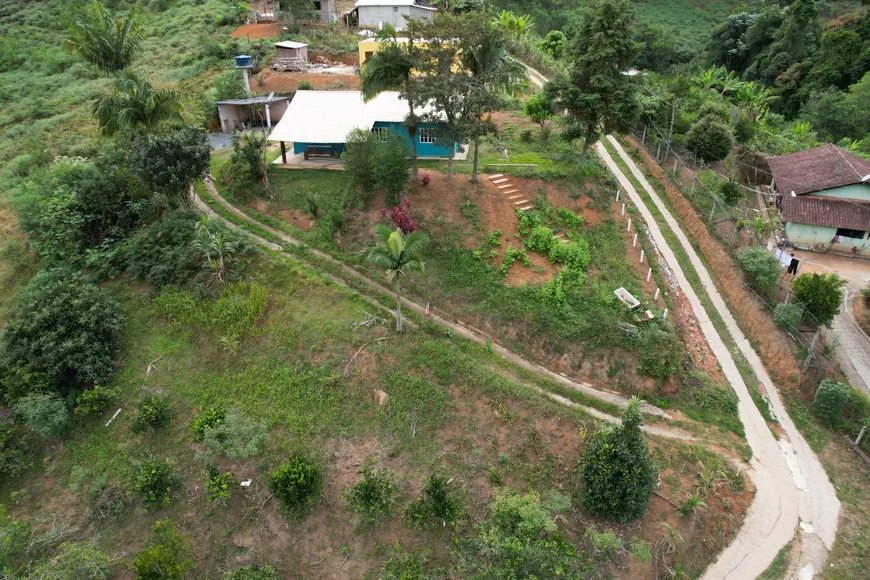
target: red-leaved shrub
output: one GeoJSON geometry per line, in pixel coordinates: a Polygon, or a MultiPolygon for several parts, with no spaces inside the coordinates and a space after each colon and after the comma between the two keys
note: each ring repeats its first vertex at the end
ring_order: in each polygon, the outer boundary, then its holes
{"type": "Polygon", "coordinates": [[[392,207],[387,210],[382,210],[381,215],[385,217],[389,210],[389,216],[394,225],[401,230],[404,235],[414,231],[416,228],[410,215],[410,211],[411,205],[409,200],[405,197],[400,204],[392,207]]]}

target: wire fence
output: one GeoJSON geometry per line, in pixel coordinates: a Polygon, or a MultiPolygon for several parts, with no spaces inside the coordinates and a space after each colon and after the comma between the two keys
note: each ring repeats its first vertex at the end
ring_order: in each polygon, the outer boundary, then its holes
{"type": "MultiPolygon", "coordinates": [[[[749,202],[733,208],[727,206],[709,184],[698,178],[698,172],[705,167],[690,154],[677,150],[650,118],[650,124],[641,125],[636,132],[636,139],[648,155],[656,161],[654,177],[663,183],[675,218],[692,237],[710,267],[716,274],[732,308],[766,364],[782,383],[795,378],[800,388],[812,394],[820,381],[837,373],[846,374],[832,354],[840,339],[834,331],[826,331],[828,346],[822,338],[818,323],[807,313],[813,324],[800,324],[796,326],[783,322],[784,328],[777,325],[771,316],[778,302],[794,302],[791,290],[791,277],[783,271],[770,295],[763,295],[746,282],[733,254],[741,246],[764,244],[773,230],[769,218],[763,218],[768,224],[761,237],[754,227],[744,227],[739,221],[750,222],[749,214],[765,215],[761,207],[752,208],[749,202]]],[[[767,195],[765,191],[741,184],[742,189],[758,194],[767,195]]],[[[763,206],[766,198],[760,198],[758,204],[763,206]]],[[[728,178],[717,173],[717,178],[728,178]]]]}

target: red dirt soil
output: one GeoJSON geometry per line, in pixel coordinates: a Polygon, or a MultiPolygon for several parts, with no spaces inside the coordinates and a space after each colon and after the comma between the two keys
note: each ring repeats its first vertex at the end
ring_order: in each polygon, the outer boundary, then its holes
{"type": "Polygon", "coordinates": [[[286,93],[295,91],[302,80],[307,80],[314,88],[319,90],[328,87],[335,87],[340,84],[345,85],[335,90],[357,90],[359,85],[359,76],[353,75],[322,73],[303,73],[275,72],[266,70],[256,76],[253,82],[259,92],[269,93],[273,91],[277,93],[286,93]],[[263,85],[259,85],[259,78],[263,79],[263,85]]]}
{"type": "Polygon", "coordinates": [[[262,23],[260,24],[246,24],[239,27],[230,34],[230,38],[245,38],[254,39],[278,37],[284,32],[280,25],[273,23],[262,23]]]}

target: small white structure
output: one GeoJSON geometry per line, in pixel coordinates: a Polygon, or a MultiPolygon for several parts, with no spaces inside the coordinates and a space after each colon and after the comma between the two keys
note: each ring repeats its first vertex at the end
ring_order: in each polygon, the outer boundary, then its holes
{"type": "Polygon", "coordinates": [[[280,71],[303,71],[307,68],[308,60],[308,44],[294,41],[283,41],[275,43],[275,59],[272,65],[272,69],[280,71]]]}
{"type": "Polygon", "coordinates": [[[270,128],[275,123],[281,120],[288,107],[289,101],[287,97],[269,95],[269,97],[254,97],[242,99],[235,99],[217,102],[222,133],[231,133],[235,130],[242,130],[253,127],[263,127],[270,128]]]}
{"type": "Polygon", "coordinates": [[[376,29],[381,29],[388,24],[396,30],[404,30],[407,26],[407,18],[413,18],[419,20],[433,20],[437,9],[432,7],[418,5],[414,0],[357,0],[353,10],[345,14],[344,18],[348,27],[354,27],[376,29]]]}
{"type": "Polygon", "coordinates": [[[637,309],[640,306],[640,302],[631,294],[624,288],[620,287],[614,291],[615,296],[625,305],[632,311],[637,309]]]}

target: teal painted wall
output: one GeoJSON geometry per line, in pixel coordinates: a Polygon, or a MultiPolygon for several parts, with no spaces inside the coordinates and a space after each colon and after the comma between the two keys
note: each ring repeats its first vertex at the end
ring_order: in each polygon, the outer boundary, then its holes
{"type": "MultiPolygon", "coordinates": [[[[312,144],[312,146],[323,147],[327,146],[332,147],[334,151],[337,151],[339,155],[344,151],[345,145],[341,143],[321,144],[312,144]]],[[[298,143],[294,142],[293,146],[293,150],[294,154],[303,154],[305,150],[309,145],[308,143],[298,143]]]]}
{"type": "Polygon", "coordinates": [[[836,234],[837,228],[818,226],[789,222],[785,226],[786,236],[791,244],[805,246],[812,248],[816,245],[830,246],[832,250],[845,253],[851,253],[853,247],[858,247],[861,254],[870,254],[870,241],[866,232],[863,240],[841,237],[839,243],[830,244],[836,234]]]}
{"type": "MultiPolygon", "coordinates": [[[[417,157],[440,157],[447,158],[449,155],[449,147],[445,147],[430,143],[420,143],[419,129],[424,128],[437,128],[439,124],[433,123],[422,123],[418,126],[417,145],[417,157]]],[[[408,141],[409,149],[411,144],[406,128],[401,123],[391,122],[375,122],[373,128],[377,128],[386,127],[406,137],[408,141]]]]}
{"type": "Polygon", "coordinates": [[[812,193],[812,195],[853,199],[870,200],[870,185],[862,184],[854,184],[850,185],[812,193]]]}

